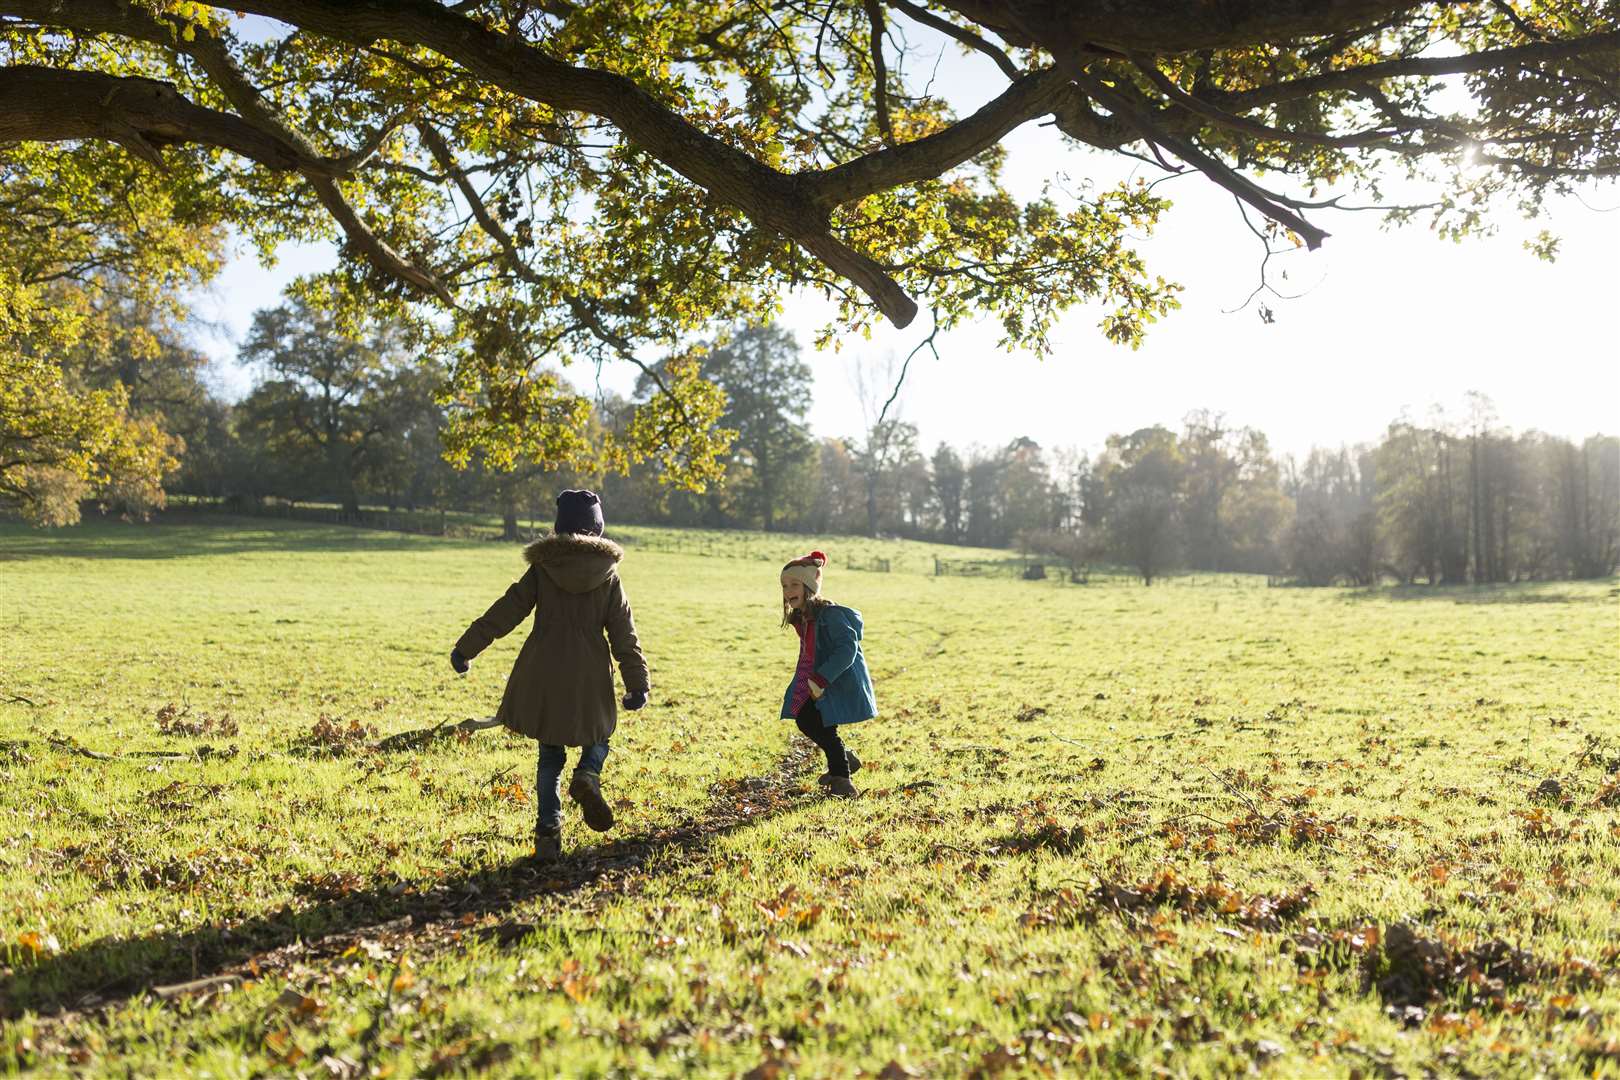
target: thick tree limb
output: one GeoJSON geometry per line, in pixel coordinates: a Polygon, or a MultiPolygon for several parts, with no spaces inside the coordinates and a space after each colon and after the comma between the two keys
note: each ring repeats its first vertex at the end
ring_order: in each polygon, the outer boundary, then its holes
{"type": "Polygon", "coordinates": [[[888,5],[902,11],[915,21],[948,36],[962,44],[989,57],[1010,80],[1019,78],[1023,73],[1005,52],[978,35],[907,0],[886,0],[888,5]]]}
{"type": "Polygon", "coordinates": [[[932,135],[867,154],[818,173],[802,173],[796,178],[821,207],[829,207],[853,201],[896,186],[934,178],[997,144],[1006,134],[1027,121],[1052,113],[1072,94],[1069,77],[1054,67],[1021,76],[1009,88],[975,113],[932,135]]]}
{"type": "MultiPolygon", "coordinates": [[[[514,33],[497,31],[435,0],[234,0],[231,5],[364,49],[386,39],[431,50],[478,79],[564,112],[586,113],[612,124],[633,145],[767,230],[794,241],[866,294],[899,326],[913,319],[917,307],[883,266],[841,241],[830,229],[831,212],[841,204],[939,175],[979,154],[1021,123],[1051,113],[1066,134],[1115,151],[1139,138],[1178,155],[1269,217],[1293,228],[1313,247],[1326,235],[1289,210],[1287,199],[1267,191],[1196,144],[1197,129],[1214,123],[1259,138],[1341,147],[1384,145],[1406,157],[1455,149],[1459,135],[1436,118],[1394,117],[1377,129],[1340,135],[1287,131],[1239,115],[1256,106],[1337,90],[1367,91],[1383,79],[1506,70],[1612,53],[1620,47],[1620,31],[1445,57],[1391,59],[1232,93],[1201,86],[1186,92],[1159,71],[1154,57],[1314,37],[1352,39],[1412,8],[1411,0],[1148,0],[1123,6],[1116,0],[942,0],[946,6],[1013,45],[1045,48],[1062,61],[1056,69],[1022,75],[1003,49],[912,0],[862,0],[872,28],[880,128],[893,140],[881,67],[884,5],[989,56],[1014,82],[1005,93],[972,115],[928,137],[862,155],[831,169],[786,175],[694,125],[628,77],[562,61],[514,33]],[[1084,65],[1097,55],[1130,52],[1172,104],[1163,109],[1127,85],[1112,87],[1086,72],[1084,65]],[[1426,142],[1396,141],[1393,136],[1421,129],[1438,137],[1426,142]]],[[[187,25],[116,0],[0,0],[0,13],[83,30],[142,38],[193,57],[259,133],[293,151],[293,167],[307,178],[357,250],[385,271],[448,299],[440,284],[378,239],[344,200],[333,177],[358,167],[405,117],[392,119],[351,153],[323,156],[261,101],[235,64],[225,40],[198,26],[192,38],[175,31],[187,25]]],[[[1480,158],[1543,177],[1600,175],[1608,166],[1565,169],[1552,163],[1480,158]]],[[[155,160],[154,141],[101,118],[117,129],[94,137],[120,138],[148,160],[155,160]]],[[[24,120],[2,118],[20,132],[24,120]]],[[[568,16],[567,4],[545,8],[568,16]]]]}
{"type": "Polygon", "coordinates": [[[1167,54],[1331,35],[1354,29],[1416,6],[1412,0],[1224,0],[1216,4],[1204,0],[1053,0],[941,0],[948,7],[1018,47],[1043,47],[1055,55],[1076,50],[1167,54]]]}
{"type": "Polygon", "coordinates": [[[903,328],[915,317],[917,305],[878,263],[832,236],[827,215],[795,178],[769,168],[742,151],[706,133],[665,106],[634,81],[615,73],[570,65],[428,0],[393,0],[359,6],[337,0],[248,0],[231,6],[277,19],[364,48],[383,38],[426,47],[464,66],[470,73],[520,95],[562,110],[585,112],[608,119],[642,150],[758,223],[799,243],[833,270],[861,287],[890,321],[903,328]]]}
{"type": "Polygon", "coordinates": [[[1184,90],[1160,70],[1153,58],[1139,54],[1132,54],[1130,62],[1172,101],[1188,110],[1221,126],[1265,139],[1339,148],[1351,148],[1385,143],[1411,129],[1406,127],[1383,127],[1339,136],[1310,132],[1298,132],[1277,128],[1227,111],[1184,90]]]}
{"type": "Polygon", "coordinates": [[[1554,42],[1543,42],[1439,58],[1410,58],[1372,63],[1281,82],[1242,92],[1220,92],[1205,96],[1225,108],[1249,108],[1307,96],[1331,90],[1360,88],[1389,78],[1421,76],[1430,77],[1475,73],[1503,67],[1521,67],[1532,64],[1582,57],[1620,50],[1620,30],[1554,42]]]}
{"type": "Polygon", "coordinates": [[[297,149],[230,114],[198,106],[181,95],[172,84],[139,77],[118,77],[99,73],[28,66],[0,67],[0,143],[24,141],[52,142],[85,139],[105,139],[119,143],[140,158],[161,168],[160,147],[180,143],[197,143],[227,149],[278,171],[297,169],[300,159],[297,149]]]}
{"type": "MultiPolygon", "coordinates": [[[[249,152],[247,146],[228,146],[269,167],[300,172],[344,233],[350,245],[383,273],[404,281],[454,307],[454,298],[432,274],[404,258],[370,229],[342,194],[335,179],[364,163],[406,117],[396,117],[349,154],[329,158],[270,109],[230,56],[226,41],[197,26],[188,37],[177,24],[162,21],[141,8],[112,0],[8,0],[0,5],[0,13],[49,24],[64,25],[91,32],[117,34],[178,50],[193,58],[239,112],[240,118],[217,112],[218,117],[228,117],[231,129],[256,128],[265,138],[287,150],[274,160],[249,152]]],[[[75,137],[104,137],[120,142],[146,161],[162,167],[151,141],[98,132],[75,137]]],[[[130,80],[164,86],[149,80],[130,80]]],[[[212,141],[204,137],[185,141],[212,141]]]]}
{"type": "Polygon", "coordinates": [[[1076,55],[1062,58],[1064,65],[1084,92],[1130,124],[1150,143],[1165,147],[1242,200],[1300,235],[1311,250],[1317,248],[1328,234],[1304,219],[1266,191],[1211,154],[1198,147],[1191,139],[1169,133],[1154,122],[1150,106],[1135,101],[1123,90],[1108,85],[1087,70],[1076,55]]]}

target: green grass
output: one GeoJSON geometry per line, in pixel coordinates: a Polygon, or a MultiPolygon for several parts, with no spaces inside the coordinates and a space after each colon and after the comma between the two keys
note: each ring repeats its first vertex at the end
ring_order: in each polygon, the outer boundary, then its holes
{"type": "MultiPolygon", "coordinates": [[[[1620,767],[1620,592],[1613,581],[1447,590],[1076,587],[892,573],[829,571],[828,593],[863,610],[882,716],[851,735],[867,764],[855,802],[819,798],[804,743],[775,714],[796,646],[780,628],[774,565],[809,539],[738,537],[738,560],[631,549],[623,571],[655,678],[651,707],[623,717],[603,785],[621,808],[614,833],[589,834],[569,810],[562,867],[531,869],[534,746],[491,730],[398,753],[364,749],[382,736],[492,712],[524,630],[502,640],[457,680],[444,659],[456,636],[522,569],[512,546],[209,516],[204,524],[89,525],[53,534],[0,525],[0,964],[0,1070],[103,1075],[730,1075],[959,1075],[1063,1075],[1090,1066],[1128,1075],[1620,1075],[1620,807],[1609,774],[1620,767]],[[310,735],[322,719],[375,730],[343,753],[310,735]],[[242,981],[162,1000],[151,989],[216,974],[242,981]]],[[[932,558],[924,545],[873,545],[862,557],[932,558]]]]}
{"type": "MultiPolygon", "coordinates": [[[[627,547],[639,551],[752,560],[778,564],[815,546],[825,551],[835,567],[877,570],[876,559],[888,564],[887,572],[935,575],[937,560],[953,564],[950,572],[960,573],[964,563],[978,566],[977,572],[1017,576],[1028,562],[1010,550],[853,536],[800,537],[763,531],[677,528],[664,526],[614,524],[611,534],[627,547]]],[[[389,511],[383,507],[362,507],[372,522],[394,521],[403,532],[407,526],[435,531],[442,520],[448,533],[462,538],[484,540],[500,537],[503,526],[499,515],[464,511],[389,511]]],[[[301,503],[292,508],[280,503],[264,507],[262,519],[289,524],[306,522],[311,516],[319,523],[337,519],[342,509],[337,504],[301,503]]],[[[169,519],[218,523],[224,504],[177,495],[169,519]]],[[[526,533],[548,529],[551,522],[522,517],[519,530],[526,533]]],[[[1116,568],[1110,568],[1109,575],[1122,576],[1116,568]]]]}

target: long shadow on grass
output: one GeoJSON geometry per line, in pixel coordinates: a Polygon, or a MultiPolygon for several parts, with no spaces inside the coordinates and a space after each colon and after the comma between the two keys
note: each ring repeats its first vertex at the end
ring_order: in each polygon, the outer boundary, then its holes
{"type": "Polygon", "coordinates": [[[407,946],[420,953],[490,916],[506,913],[532,899],[572,894],[607,878],[670,873],[721,836],[806,805],[813,797],[799,784],[815,749],[805,740],[798,740],[767,776],[716,783],[702,812],[668,828],[609,841],[581,851],[556,864],[536,865],[527,857],[507,865],[413,883],[378,884],[327,896],[297,911],[284,908],[225,928],[203,927],[181,932],[159,932],[126,939],[102,939],[0,972],[0,1019],[12,1019],[27,1011],[49,1016],[107,1008],[157,987],[221,976],[263,977],[287,966],[340,956],[363,939],[407,946]]]}
{"type": "Polygon", "coordinates": [[[268,518],[175,512],[145,524],[95,520],[74,527],[50,532],[0,525],[0,561],[50,557],[89,559],[159,560],[241,553],[272,552],[303,553],[426,550],[431,545],[487,546],[487,542],[268,518]]]}

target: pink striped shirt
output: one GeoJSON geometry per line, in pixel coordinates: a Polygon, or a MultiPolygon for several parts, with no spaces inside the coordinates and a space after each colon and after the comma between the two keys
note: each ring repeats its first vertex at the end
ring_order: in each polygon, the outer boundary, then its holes
{"type": "Polygon", "coordinates": [[[810,688],[815,669],[816,636],[814,620],[806,618],[793,623],[801,639],[801,648],[794,679],[790,710],[796,717],[810,698],[810,688]]]}

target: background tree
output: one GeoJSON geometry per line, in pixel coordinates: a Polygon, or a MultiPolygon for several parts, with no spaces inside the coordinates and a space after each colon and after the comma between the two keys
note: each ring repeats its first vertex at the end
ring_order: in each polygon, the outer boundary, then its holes
{"type": "Polygon", "coordinates": [[[1565,442],[1553,452],[1553,519],[1556,523],[1558,552],[1571,577],[1592,578],[1612,575],[1620,565],[1620,438],[1593,436],[1577,446],[1565,442]]]}
{"type": "Polygon", "coordinates": [[[966,471],[960,455],[949,445],[942,443],[936,449],[931,459],[933,495],[940,512],[942,537],[949,542],[961,542],[964,530],[964,500],[966,485],[966,471]]]}
{"type": "Polygon", "coordinates": [[[863,436],[851,449],[863,484],[866,513],[866,536],[878,537],[883,516],[891,516],[898,525],[901,485],[895,482],[897,475],[921,458],[917,443],[918,434],[915,425],[900,420],[900,408],[905,372],[910,360],[900,361],[891,353],[879,360],[857,361],[852,370],[854,388],[864,421],[863,436]]]}
{"type": "MultiPolygon", "coordinates": [[[[81,501],[92,496],[138,511],[163,505],[162,480],[176,466],[177,443],[150,407],[131,409],[131,388],[145,380],[143,366],[159,358],[155,330],[170,326],[184,313],[179,299],[219,268],[222,235],[211,224],[211,195],[176,176],[157,174],[108,143],[84,142],[66,146],[14,145],[0,147],[0,505],[40,525],[62,525],[78,521],[81,501]],[[121,349],[127,362],[115,372],[110,358],[121,349]]],[[[0,23],[0,46],[10,30],[0,23]]]]}
{"type": "Polygon", "coordinates": [[[1123,436],[1110,436],[1097,470],[1104,488],[1105,516],[1113,556],[1133,567],[1147,585],[1173,565],[1179,550],[1179,495],[1183,488],[1185,466],[1175,434],[1160,425],[1123,436]]]}
{"type": "Polygon", "coordinates": [[[1369,450],[1344,448],[1333,451],[1313,448],[1302,467],[1292,470],[1286,485],[1294,504],[1284,546],[1288,568],[1297,579],[1307,585],[1328,585],[1340,580],[1363,586],[1375,584],[1383,571],[1382,543],[1379,536],[1373,456],[1369,450]]]}
{"type": "Polygon", "coordinates": [[[1226,534],[1224,504],[1238,474],[1237,446],[1242,434],[1227,425],[1224,415],[1197,409],[1185,418],[1180,447],[1185,466],[1185,490],[1182,508],[1182,522],[1190,565],[1194,569],[1217,570],[1227,568],[1229,540],[1226,534]]]}
{"type": "Polygon", "coordinates": [[[819,443],[817,457],[817,482],[812,514],[808,520],[811,531],[826,534],[858,535],[869,527],[865,487],[862,475],[848,441],[840,438],[826,438],[819,443]]]}
{"type": "Polygon", "coordinates": [[[1026,437],[1013,440],[1003,451],[1004,462],[1001,475],[1003,489],[1001,530],[1004,543],[1024,533],[1050,530],[1056,527],[1060,512],[1060,499],[1051,477],[1051,468],[1039,444],[1026,437]]]}
{"type": "Polygon", "coordinates": [[[966,465],[966,505],[967,515],[964,539],[969,545],[987,547],[1003,546],[1011,534],[1004,528],[1005,486],[1002,481],[1007,459],[1001,453],[988,451],[980,447],[969,449],[966,465]]]}
{"type": "Polygon", "coordinates": [[[257,312],[241,352],[245,361],[262,366],[267,376],[243,404],[243,411],[289,462],[302,460],[302,472],[317,479],[321,491],[338,499],[347,515],[358,516],[361,471],[373,462],[385,434],[398,429],[402,419],[398,400],[410,395],[414,383],[402,372],[407,363],[390,325],[377,321],[355,332],[337,326],[329,314],[298,299],[285,305],[257,312]]]}
{"type": "Polygon", "coordinates": [[[735,432],[728,468],[745,513],[771,532],[789,494],[783,483],[794,462],[808,452],[811,445],[806,419],[811,400],[812,373],[791,333],[775,325],[744,325],[713,346],[702,359],[703,376],[716,382],[726,394],[726,404],[719,426],[735,432]]]}

